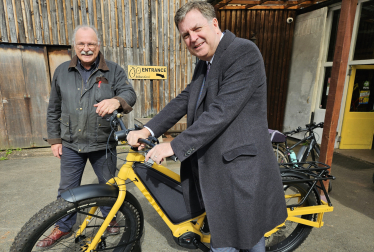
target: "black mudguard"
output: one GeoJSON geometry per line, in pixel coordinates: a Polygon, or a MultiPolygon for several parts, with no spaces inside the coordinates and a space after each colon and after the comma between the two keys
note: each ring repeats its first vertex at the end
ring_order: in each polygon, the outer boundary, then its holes
{"type": "Polygon", "coordinates": [[[119,190],[118,187],[112,185],[102,184],[88,184],[90,185],[85,185],[64,191],[61,195],[62,198],[69,202],[73,203],[84,200],[92,198],[103,197],[110,197],[117,198],[119,190]]]}
{"type": "MultiPolygon", "coordinates": [[[[101,197],[107,197],[118,198],[119,188],[116,186],[105,184],[88,184],[90,185],[85,185],[64,191],[61,195],[62,198],[69,202],[74,203],[84,200],[101,197]]],[[[125,200],[131,203],[135,207],[136,207],[140,214],[142,219],[143,224],[143,214],[141,206],[136,197],[132,195],[129,191],[127,191],[125,200]]]]}
{"type": "MultiPolygon", "coordinates": [[[[301,172],[296,172],[289,169],[281,168],[280,171],[282,177],[295,177],[299,179],[309,179],[309,177],[300,173],[301,172]]],[[[314,192],[317,196],[317,204],[320,205],[321,205],[320,193],[319,192],[315,186],[313,189],[314,192]]],[[[314,182],[301,182],[304,183],[309,184],[311,187],[313,183],[314,182]]],[[[298,180],[294,181],[297,182],[297,181],[298,180]]]]}

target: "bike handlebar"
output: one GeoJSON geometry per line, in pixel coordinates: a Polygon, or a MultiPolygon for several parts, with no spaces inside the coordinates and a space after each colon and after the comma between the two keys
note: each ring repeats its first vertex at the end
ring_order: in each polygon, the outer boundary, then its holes
{"type": "Polygon", "coordinates": [[[310,132],[317,128],[323,128],[324,124],[324,122],[321,122],[317,124],[316,123],[308,124],[306,124],[306,128],[304,128],[298,127],[297,129],[287,132],[282,133],[286,135],[291,135],[301,132],[308,131],[310,132]]]}
{"type": "MultiPolygon", "coordinates": [[[[127,136],[130,130],[126,129],[126,128],[123,122],[120,118],[117,117],[118,113],[116,110],[113,113],[112,117],[110,119],[111,122],[115,120],[117,121],[120,126],[121,130],[114,133],[114,134],[116,141],[127,141],[127,136]]],[[[141,143],[143,143],[153,148],[154,147],[157,145],[152,142],[152,141],[145,139],[139,139],[138,141],[141,143]]],[[[177,157],[174,155],[173,155],[168,158],[171,158],[173,161],[177,161],[177,157]]]]}

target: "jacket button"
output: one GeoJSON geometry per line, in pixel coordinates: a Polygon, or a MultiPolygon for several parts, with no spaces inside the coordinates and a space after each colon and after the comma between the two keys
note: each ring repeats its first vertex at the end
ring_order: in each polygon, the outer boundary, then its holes
{"type": "Polygon", "coordinates": [[[81,150],[82,149],[79,149],[79,153],[81,150]]]}
{"type": "Polygon", "coordinates": [[[79,133],[81,130],[82,129],[79,129],[79,133]]]}
{"type": "Polygon", "coordinates": [[[79,109],[82,110],[82,108],[79,109]]]}

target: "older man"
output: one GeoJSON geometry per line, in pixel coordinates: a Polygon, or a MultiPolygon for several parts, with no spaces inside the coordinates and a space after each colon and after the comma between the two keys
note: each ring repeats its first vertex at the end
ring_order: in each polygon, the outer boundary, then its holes
{"type": "MultiPolygon", "coordinates": [[[[107,141],[111,131],[110,123],[106,120],[111,113],[117,109],[126,113],[130,112],[136,100],[136,95],[123,69],[116,63],[106,60],[100,50],[100,41],[95,27],[85,26],[76,27],[73,37],[73,43],[76,55],[70,62],[62,63],[55,71],[53,79],[47,115],[48,141],[51,145],[54,156],[61,159],[61,174],[58,197],[62,191],[79,186],[87,160],[91,163],[100,183],[106,183],[116,171],[116,142],[112,134],[109,140],[109,146],[113,155],[106,156],[107,141]]],[[[76,215],[65,217],[57,222],[55,229],[48,237],[38,243],[37,247],[48,247],[52,245],[58,240],[70,235],[72,227],[76,220],[76,215]]],[[[116,234],[119,230],[114,219],[106,230],[110,234],[116,234]]],[[[110,208],[102,206],[101,211],[105,217],[109,212],[110,208]]]]}
{"type": "Polygon", "coordinates": [[[190,53],[199,58],[191,83],[140,131],[134,131],[129,134],[128,141],[131,145],[142,147],[137,142],[139,138],[145,138],[153,134],[157,137],[174,125],[181,118],[187,113],[187,129],[169,143],[160,144],[148,152],[146,159],[151,158],[158,163],[166,157],[175,154],[181,162],[181,177],[183,192],[187,208],[191,213],[196,212],[205,207],[210,229],[212,251],[236,251],[240,250],[265,251],[264,233],[285,221],[287,214],[280,173],[268,136],[266,89],[266,78],[263,60],[258,48],[250,41],[238,38],[228,30],[223,34],[219,28],[214,9],[211,5],[205,2],[189,2],[178,10],[175,17],[175,23],[190,53]]]}

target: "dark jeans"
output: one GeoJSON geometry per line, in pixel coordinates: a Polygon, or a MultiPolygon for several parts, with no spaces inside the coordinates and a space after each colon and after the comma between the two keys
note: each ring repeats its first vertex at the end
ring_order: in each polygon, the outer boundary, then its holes
{"type": "MultiPolygon", "coordinates": [[[[117,163],[117,158],[111,155],[108,150],[108,158],[106,158],[106,150],[102,150],[88,153],[79,153],[69,148],[62,146],[60,185],[59,186],[57,198],[60,198],[63,191],[80,186],[83,173],[88,158],[98,179],[100,184],[105,184],[108,180],[112,178],[112,173],[114,176],[117,163]]],[[[64,217],[56,223],[62,232],[68,232],[72,228],[76,221],[77,214],[72,214],[64,217]]],[[[111,209],[110,207],[100,207],[103,216],[106,217],[111,209]]],[[[116,154],[116,149],[111,150],[115,156],[116,154]]]]}

